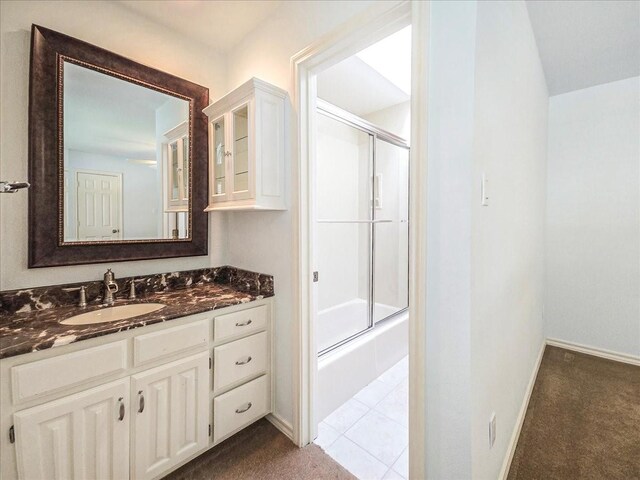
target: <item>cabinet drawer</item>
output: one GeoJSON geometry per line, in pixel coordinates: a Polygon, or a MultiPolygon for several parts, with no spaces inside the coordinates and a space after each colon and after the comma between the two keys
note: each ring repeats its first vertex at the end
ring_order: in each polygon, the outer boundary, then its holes
{"type": "Polygon", "coordinates": [[[270,399],[269,376],[265,375],[220,396],[214,398],[214,430],[213,441],[216,443],[259,418],[270,412],[270,399]]]}
{"type": "Polygon", "coordinates": [[[185,351],[198,348],[198,347],[205,348],[208,343],[209,332],[207,319],[196,322],[187,324],[151,333],[138,336],[134,338],[134,364],[135,366],[166,357],[185,351]]]}
{"type": "Polygon", "coordinates": [[[79,385],[105,376],[124,372],[127,367],[127,341],[124,340],[103,345],[13,367],[11,372],[13,399],[15,403],[47,394],[63,389],[79,385]]]}
{"type": "Polygon", "coordinates": [[[224,388],[232,384],[257,375],[267,371],[268,358],[267,354],[268,350],[268,339],[266,331],[232,342],[214,348],[214,375],[213,388],[214,392],[224,388]]]}
{"type": "Polygon", "coordinates": [[[256,307],[247,309],[236,312],[218,316],[214,320],[214,341],[219,341],[238,336],[250,334],[265,329],[267,324],[267,305],[263,305],[256,307]]]}

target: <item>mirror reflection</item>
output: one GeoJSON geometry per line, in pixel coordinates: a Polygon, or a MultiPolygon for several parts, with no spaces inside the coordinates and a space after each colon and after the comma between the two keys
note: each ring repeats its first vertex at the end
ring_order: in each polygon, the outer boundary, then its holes
{"type": "Polygon", "coordinates": [[[190,175],[189,102],[185,100],[65,61],[63,71],[64,196],[63,201],[64,223],[64,242],[72,242],[165,239],[188,239],[190,175]]]}

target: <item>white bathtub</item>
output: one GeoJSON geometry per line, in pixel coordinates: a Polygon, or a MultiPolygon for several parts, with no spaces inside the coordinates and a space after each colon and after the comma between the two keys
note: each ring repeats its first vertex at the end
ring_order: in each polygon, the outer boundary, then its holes
{"type": "MultiPolygon", "coordinates": [[[[315,333],[316,339],[317,350],[321,351],[363,330],[367,327],[368,311],[367,313],[368,304],[364,299],[356,298],[352,300],[320,311],[317,316],[315,333]]],[[[383,319],[393,314],[397,310],[394,307],[376,302],[374,309],[375,323],[379,323],[379,319],[383,319]]]]}
{"type": "MultiPolygon", "coordinates": [[[[319,358],[316,388],[315,419],[319,422],[363,388],[408,354],[408,313],[404,312],[392,318],[377,322],[372,330],[352,340],[319,358]]],[[[357,333],[363,327],[353,323],[354,318],[363,318],[362,309],[366,311],[367,305],[363,300],[356,299],[318,313],[315,333],[318,345],[330,345],[336,342],[331,339],[343,339],[347,330],[357,333]]],[[[379,312],[393,312],[393,308],[385,305],[376,305],[376,317],[380,317],[379,312]]]]}

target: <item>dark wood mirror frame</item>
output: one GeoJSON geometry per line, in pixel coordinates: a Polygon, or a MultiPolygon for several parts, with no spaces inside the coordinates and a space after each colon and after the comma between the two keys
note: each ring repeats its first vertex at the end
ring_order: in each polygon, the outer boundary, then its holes
{"type": "Polygon", "coordinates": [[[29,191],[29,268],[204,255],[208,254],[208,215],[203,211],[207,204],[208,133],[206,116],[201,112],[209,103],[209,92],[207,88],[141,64],[85,42],[33,24],[32,28],[29,97],[29,180],[31,184],[29,191]],[[190,162],[189,238],[177,240],[163,239],[63,243],[63,152],[61,95],[62,91],[62,60],[67,61],[189,101],[190,162]]]}

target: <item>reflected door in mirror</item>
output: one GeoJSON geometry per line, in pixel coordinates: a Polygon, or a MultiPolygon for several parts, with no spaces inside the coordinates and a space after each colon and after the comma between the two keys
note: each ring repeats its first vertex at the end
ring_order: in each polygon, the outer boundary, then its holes
{"type": "Polygon", "coordinates": [[[78,239],[82,241],[101,240],[117,240],[121,238],[122,223],[121,218],[122,205],[121,201],[122,179],[121,175],[85,172],[77,171],[77,188],[76,192],[78,217],[77,224],[78,239]]]}

